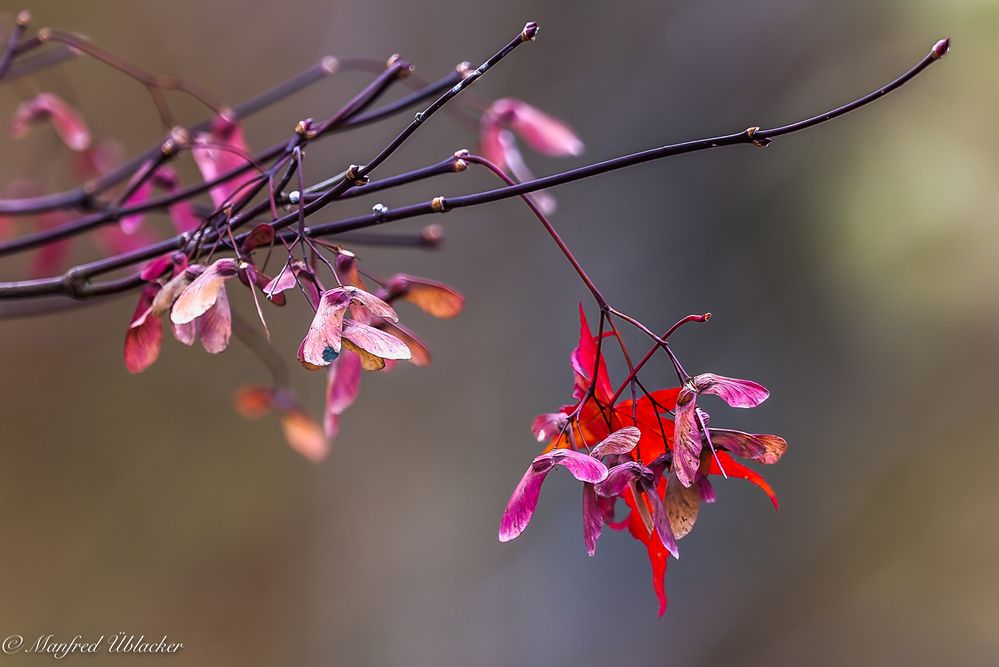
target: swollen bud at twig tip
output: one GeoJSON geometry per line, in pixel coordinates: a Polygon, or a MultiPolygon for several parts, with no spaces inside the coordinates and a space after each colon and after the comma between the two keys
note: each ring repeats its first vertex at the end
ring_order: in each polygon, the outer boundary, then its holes
{"type": "Polygon", "coordinates": [[[702,321],[705,322],[709,321],[712,317],[712,313],[708,312],[702,315],[702,321]]]}
{"type": "Polygon", "coordinates": [[[413,66],[402,59],[399,53],[395,53],[386,61],[386,68],[389,69],[399,65],[398,78],[404,78],[411,74],[414,68],[413,66]]]}
{"type": "Polygon", "coordinates": [[[320,67],[327,76],[334,73],[339,69],[339,60],[333,56],[324,56],[320,62],[320,67]]]}
{"type": "Polygon", "coordinates": [[[949,52],[950,42],[950,38],[945,38],[938,41],[931,50],[932,59],[940,59],[949,52]]]}
{"type": "Polygon", "coordinates": [[[460,172],[466,170],[468,165],[466,159],[471,153],[466,149],[462,149],[455,152],[454,155],[453,168],[455,172],[460,172]]]}
{"type": "Polygon", "coordinates": [[[539,25],[535,22],[528,22],[525,26],[521,34],[521,41],[534,41],[539,30],[539,25]]]}
{"type": "Polygon", "coordinates": [[[16,17],[16,21],[17,25],[22,27],[26,26],[30,23],[31,19],[31,13],[27,10],[21,10],[16,17]]]}
{"type": "Polygon", "coordinates": [[[300,200],[300,192],[297,190],[288,193],[287,197],[290,204],[298,204],[300,200]]]}

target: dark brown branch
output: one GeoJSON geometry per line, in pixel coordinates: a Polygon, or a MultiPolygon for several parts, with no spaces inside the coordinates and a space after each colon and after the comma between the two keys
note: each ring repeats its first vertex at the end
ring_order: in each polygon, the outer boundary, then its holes
{"type": "MultiPolygon", "coordinates": [[[[196,196],[216,185],[254,167],[250,162],[212,180],[190,186],[179,191],[120,208],[110,207],[68,222],[58,227],[22,236],[0,244],[0,256],[19,252],[89,231],[101,225],[116,222],[125,216],[166,208],[173,204],[196,196]]],[[[439,94],[442,89],[452,86],[458,74],[453,72],[440,80],[401,99],[368,112],[347,117],[341,124],[327,128],[326,134],[383,119],[439,94]]],[[[235,108],[235,115],[240,118],[260,110],[321,77],[320,72],[333,73],[335,59],[325,58],[321,63],[295,78],[296,87],[284,84],[235,108]]],[[[24,214],[75,206],[65,200],[91,197],[88,188],[74,191],[21,200],[0,200],[0,214],[24,214]]],[[[161,154],[162,144],[149,150],[95,182],[91,191],[96,192],[129,176],[147,162],[161,154]]],[[[288,142],[281,142],[254,156],[255,162],[267,162],[288,149],[288,142]]],[[[192,132],[206,130],[210,121],[191,127],[192,132]]]]}
{"type": "MultiPolygon", "coordinates": [[[[436,197],[431,200],[381,212],[308,227],[304,232],[311,237],[329,236],[429,214],[482,204],[518,196],[657,159],[725,146],[748,145],[764,146],[773,138],[808,128],[862,107],[905,84],[945,54],[950,46],[948,40],[941,40],[917,65],[892,82],[854,101],[825,113],[791,124],[763,130],[754,127],[740,132],[664,146],[623,156],[519,184],[452,198],[436,197]]],[[[64,294],[77,298],[114,293],[138,286],[142,281],[135,275],[95,284],[87,283],[93,277],[108,273],[186,246],[188,238],[182,235],[136,251],[78,266],[59,277],[0,284],[0,298],[13,299],[55,294],[64,294]]],[[[336,198],[328,196],[334,189],[307,205],[306,213],[312,213],[336,198]]],[[[297,219],[297,213],[273,221],[274,230],[284,230],[297,219]]],[[[284,238],[293,239],[295,235],[285,232],[284,238]]]]}

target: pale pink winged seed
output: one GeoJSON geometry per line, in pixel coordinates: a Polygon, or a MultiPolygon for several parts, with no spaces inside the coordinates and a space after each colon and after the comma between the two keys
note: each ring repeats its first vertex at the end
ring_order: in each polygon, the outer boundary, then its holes
{"type": "Polygon", "coordinates": [[[606,438],[595,446],[591,452],[591,456],[598,458],[608,455],[615,454],[624,454],[632,451],[638,443],[641,436],[641,432],[637,427],[629,426],[618,430],[612,433],[606,438]]]}

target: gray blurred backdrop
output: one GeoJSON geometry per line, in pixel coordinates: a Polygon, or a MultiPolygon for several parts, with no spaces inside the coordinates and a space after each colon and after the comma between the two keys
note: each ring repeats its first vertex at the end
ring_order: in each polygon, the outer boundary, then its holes
{"type": "MultiPolygon", "coordinates": [[[[41,24],[79,31],[151,71],[185,76],[235,103],[331,54],[385,57],[399,51],[431,79],[465,59],[478,63],[533,19],[543,27],[536,45],[518,51],[477,85],[483,95],[520,97],[569,121],[587,142],[586,159],[598,159],[671,141],[791,121],[852,99],[902,73],[944,35],[953,37],[953,54],[914,83],[857,114],[778,141],[764,151],[741,147],[676,158],[560,188],[556,223],[615,304],[660,330],[683,314],[711,310],[715,319],[677,334],[676,347],[690,369],[754,378],[772,389],[771,401],[751,414],[716,409],[715,422],[785,435],[792,449],[767,475],[782,497],[779,514],[745,481],[725,482],[667,574],[669,609],[658,619],[643,547],[623,534],[607,533],[592,560],[582,548],[578,486],[563,475],[549,481],[533,524],[514,544],[498,544],[496,526],[508,495],[538,448],[527,431],[531,418],[567,399],[581,285],[522,205],[511,201],[433,219],[446,225],[447,245],[440,253],[362,250],[371,268],[438,277],[462,289],[468,310],[453,323],[408,314],[435,352],[434,365],[368,376],[328,461],[311,466],[283,445],[276,421],[245,422],[230,409],[232,389],[267,377],[240,344],[217,359],[168,341],[158,364],[140,377],[127,376],[119,352],[134,296],[62,315],[0,323],[0,540],[0,635],[163,633],[188,645],[180,655],[145,660],[194,665],[882,665],[995,664],[999,659],[999,586],[996,582],[996,371],[999,343],[996,121],[999,6],[990,0],[864,2],[675,0],[612,3],[480,2],[31,2],[1,2],[6,24],[25,5],[41,24]]],[[[90,62],[78,61],[40,80],[80,105],[98,137],[118,136],[133,154],[162,134],[154,109],[140,87],[90,62]]],[[[300,117],[327,115],[365,83],[367,75],[343,73],[248,121],[250,142],[258,148],[286,136],[300,117]]],[[[306,169],[315,180],[368,157],[405,123],[400,118],[311,148],[306,169]]],[[[0,177],[40,173],[50,189],[69,187],[55,147],[34,136],[24,143],[1,139],[0,177]]],[[[382,168],[385,175],[440,159],[476,138],[441,116],[382,168]]],[[[466,173],[379,197],[389,206],[493,185],[483,174],[466,173]]],[[[291,363],[310,316],[298,305],[270,319],[276,346],[291,363]]],[[[294,373],[310,409],[322,406],[323,377],[294,373]]],[[[583,163],[529,157],[540,174],[583,163]]],[[[329,219],[366,210],[374,201],[355,201],[327,212],[329,219]]],[[[174,96],[182,120],[198,120],[198,108],[174,96]]],[[[4,88],[0,108],[9,115],[19,98],[4,88]]],[[[232,299],[247,316],[252,307],[241,290],[232,299]]],[[[106,656],[71,658],[75,664],[106,664],[106,656]]],[[[22,265],[5,261],[0,271],[11,279],[22,265]]]]}

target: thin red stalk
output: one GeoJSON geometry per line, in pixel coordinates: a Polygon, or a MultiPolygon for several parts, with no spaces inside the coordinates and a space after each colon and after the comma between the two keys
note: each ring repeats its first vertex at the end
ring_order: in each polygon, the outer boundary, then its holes
{"type": "MultiPolygon", "coordinates": [[[[607,302],[595,284],[549,220],[531,198],[526,194],[522,194],[521,198],[539,221],[551,237],[561,252],[579,276],[601,309],[602,313],[607,306],[607,302]]],[[[510,186],[517,185],[515,181],[496,165],[480,155],[469,154],[464,159],[471,163],[478,164],[485,167],[510,186]]]]}

